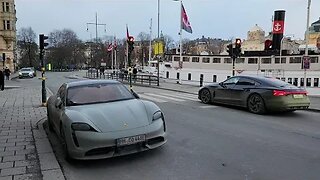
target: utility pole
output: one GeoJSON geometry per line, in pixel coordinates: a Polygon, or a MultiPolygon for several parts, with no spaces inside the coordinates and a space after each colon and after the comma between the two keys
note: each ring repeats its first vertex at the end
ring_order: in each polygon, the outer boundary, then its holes
{"type": "MultiPolygon", "coordinates": [[[[98,38],[98,26],[104,26],[104,30],[106,33],[106,24],[104,24],[98,23],[98,16],[96,12],[95,18],[95,22],[94,23],[90,22],[92,23],[87,23],[87,32],[89,30],[88,25],[95,25],[96,31],[96,50],[97,52],[98,38]]],[[[96,61],[95,62],[95,66],[97,66],[96,61]]]]}
{"type": "MultiPolygon", "coordinates": [[[[310,14],[310,10],[311,0],[308,0],[307,13],[307,24],[305,36],[307,37],[305,37],[306,41],[305,55],[306,59],[308,56],[308,52],[309,36],[309,24],[310,14]]],[[[304,89],[306,89],[307,79],[307,70],[304,66],[304,62],[303,61],[304,75],[304,89]]],[[[308,59],[309,61],[309,58],[308,59]]]]}
{"type": "Polygon", "coordinates": [[[41,65],[42,77],[41,76],[42,83],[42,106],[46,106],[46,100],[47,102],[46,96],[46,92],[45,81],[46,79],[44,75],[45,73],[45,66],[44,57],[45,47],[48,46],[48,43],[45,42],[46,39],[48,39],[48,36],[43,35],[45,34],[41,34],[40,33],[39,38],[40,56],[39,54],[40,58],[41,65]]]}
{"type": "MultiPolygon", "coordinates": [[[[160,0],[158,0],[158,27],[157,38],[159,42],[160,40],[160,0]]],[[[159,69],[160,63],[160,55],[157,59],[157,86],[159,86],[159,83],[160,75],[159,71],[160,67],[159,69]]],[[[157,46],[158,48],[158,53],[159,51],[159,45],[157,46]]]]}

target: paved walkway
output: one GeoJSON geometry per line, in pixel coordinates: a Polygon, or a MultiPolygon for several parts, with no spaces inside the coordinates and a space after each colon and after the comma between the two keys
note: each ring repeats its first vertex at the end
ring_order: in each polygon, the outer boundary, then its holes
{"type": "MultiPolygon", "coordinates": [[[[65,179],[53,153],[49,142],[43,129],[42,124],[46,119],[46,108],[40,107],[41,101],[41,91],[40,87],[25,87],[23,88],[10,88],[0,92],[0,172],[0,180],[33,180],[50,179],[54,180],[59,179],[65,179]]],[[[17,84],[12,81],[7,81],[6,83],[7,87],[17,87],[17,84]]]]}

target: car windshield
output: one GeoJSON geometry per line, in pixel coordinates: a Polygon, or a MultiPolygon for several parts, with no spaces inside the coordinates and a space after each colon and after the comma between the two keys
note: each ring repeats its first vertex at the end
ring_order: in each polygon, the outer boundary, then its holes
{"type": "Polygon", "coordinates": [[[19,71],[25,72],[30,71],[32,70],[29,68],[24,68],[19,71]]]}
{"type": "Polygon", "coordinates": [[[92,84],[74,87],[70,87],[68,90],[67,95],[67,106],[72,106],[89,104],[100,103],[104,103],[118,101],[124,100],[133,99],[134,97],[126,87],[121,84],[113,83],[107,83],[103,84],[92,84]]]}

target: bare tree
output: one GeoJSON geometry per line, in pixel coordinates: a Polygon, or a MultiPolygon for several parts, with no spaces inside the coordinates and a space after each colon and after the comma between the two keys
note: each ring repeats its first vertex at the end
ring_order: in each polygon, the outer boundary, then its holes
{"type": "Polygon", "coordinates": [[[165,51],[166,52],[167,52],[171,49],[173,49],[175,44],[173,38],[172,37],[168,35],[164,35],[163,39],[164,37],[165,51]]]}
{"type": "Polygon", "coordinates": [[[37,57],[38,47],[35,41],[36,37],[36,35],[34,31],[33,31],[31,27],[27,27],[29,28],[21,28],[18,33],[18,43],[17,41],[18,51],[17,49],[20,59],[19,57],[20,66],[28,66],[32,67],[37,65],[37,57]]]}
{"type": "Polygon", "coordinates": [[[61,68],[74,68],[82,65],[86,60],[84,53],[85,49],[85,46],[83,42],[79,39],[74,31],[67,29],[63,29],[65,30],[56,30],[50,33],[49,36],[50,47],[48,51],[48,60],[52,63],[54,67],[61,68]]]}
{"type": "Polygon", "coordinates": [[[146,63],[147,59],[149,59],[149,47],[150,39],[150,35],[144,32],[140,32],[138,36],[137,37],[137,38],[139,42],[139,49],[136,51],[137,53],[138,62],[142,62],[141,63],[143,67],[146,63]]]}

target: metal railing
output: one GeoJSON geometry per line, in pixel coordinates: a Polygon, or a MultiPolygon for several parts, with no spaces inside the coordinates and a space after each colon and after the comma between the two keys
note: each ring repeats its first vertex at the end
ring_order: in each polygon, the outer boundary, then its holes
{"type": "MultiPolygon", "coordinates": [[[[125,73],[102,73],[90,72],[86,72],[86,77],[90,79],[111,79],[126,83],[129,83],[129,74],[125,73]]],[[[158,79],[158,77],[153,75],[144,75],[138,74],[134,75],[133,73],[132,78],[132,83],[137,84],[153,85],[157,85],[158,79]]]]}

